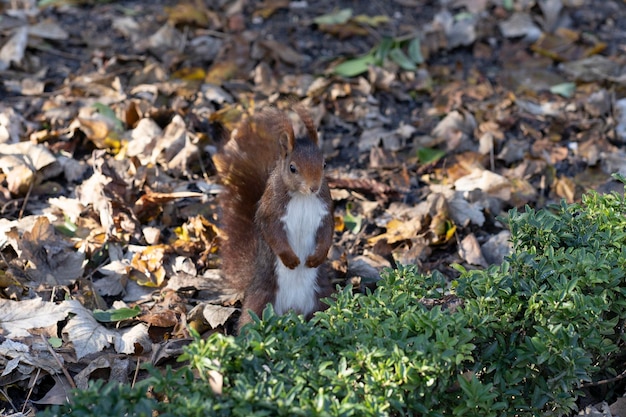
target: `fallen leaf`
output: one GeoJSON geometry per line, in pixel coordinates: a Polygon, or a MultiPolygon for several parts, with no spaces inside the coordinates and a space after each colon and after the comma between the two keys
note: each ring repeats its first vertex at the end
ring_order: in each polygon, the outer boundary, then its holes
{"type": "Polygon", "coordinates": [[[471,191],[475,189],[479,189],[492,196],[498,197],[500,200],[508,201],[511,195],[511,184],[508,179],[500,175],[487,170],[474,170],[473,172],[456,180],[454,184],[457,191],[471,191]]]}
{"type": "Polygon", "coordinates": [[[18,28],[17,28],[15,32],[4,45],[0,49],[0,71],[4,71],[8,69],[12,63],[20,65],[23,59],[27,44],[28,36],[28,26],[23,26],[18,28]]]}
{"type": "Polygon", "coordinates": [[[471,140],[473,136],[473,132],[477,125],[475,118],[471,113],[454,110],[447,114],[437,125],[432,131],[432,136],[437,138],[437,143],[445,143],[448,150],[454,150],[458,151],[470,148],[472,144],[471,140]]]}
{"type": "Polygon", "coordinates": [[[561,95],[562,96],[567,98],[571,97],[574,93],[576,88],[576,84],[574,83],[562,83],[553,86],[550,88],[550,92],[561,95]]]}
{"type": "Polygon", "coordinates": [[[313,19],[314,23],[321,25],[333,25],[345,23],[352,17],[352,9],[348,8],[345,8],[326,14],[317,17],[313,19]]]}
{"type": "Polygon", "coordinates": [[[55,382],[53,387],[39,400],[33,400],[34,404],[53,405],[61,405],[67,403],[67,399],[71,397],[72,393],[72,388],[67,381],[63,378],[55,378],[55,382]]]}
{"type": "Polygon", "coordinates": [[[204,7],[204,3],[192,2],[182,2],[173,7],[163,7],[168,17],[168,22],[173,26],[188,24],[195,25],[201,27],[206,27],[209,22],[206,9],[204,7]]]}
{"type": "Polygon", "coordinates": [[[31,36],[35,36],[43,39],[58,40],[56,41],[64,40],[68,39],[69,35],[66,30],[55,21],[50,19],[46,19],[28,27],[28,34],[31,36]]]}
{"type": "Polygon", "coordinates": [[[461,242],[459,248],[459,254],[464,260],[470,264],[480,266],[484,268],[488,267],[487,261],[485,260],[478,242],[475,235],[472,233],[464,237],[461,242]]]}
{"type": "Polygon", "coordinates": [[[541,31],[539,27],[535,25],[530,15],[524,12],[516,12],[508,19],[498,24],[499,28],[504,37],[511,38],[524,37],[526,41],[534,41],[541,36],[541,31]]]}
{"type": "Polygon", "coordinates": [[[509,230],[504,230],[490,237],[486,242],[481,245],[481,251],[488,264],[494,265],[500,265],[504,260],[512,251],[511,234],[509,230]]]}
{"type": "Polygon", "coordinates": [[[262,17],[263,19],[267,19],[273,15],[277,11],[281,9],[289,8],[290,0],[265,0],[256,4],[256,8],[253,15],[262,17]]]}
{"type": "Polygon", "coordinates": [[[132,308],[116,308],[110,309],[105,311],[97,309],[93,311],[93,315],[96,320],[103,323],[108,322],[116,322],[133,318],[140,314],[141,310],[139,306],[136,306],[132,308]]]}
{"type": "Polygon", "coordinates": [[[29,330],[36,328],[41,328],[50,326],[65,318],[69,310],[66,305],[49,302],[44,302],[40,297],[35,299],[18,301],[0,299],[0,325],[5,332],[5,337],[10,338],[25,337],[30,335],[29,330]]]}
{"type": "Polygon", "coordinates": [[[292,48],[275,40],[266,39],[259,42],[260,45],[270,51],[274,57],[285,63],[296,66],[301,64],[306,61],[306,57],[302,55],[292,48]]]}
{"type": "Polygon", "coordinates": [[[335,74],[347,77],[353,77],[359,75],[368,71],[369,66],[375,64],[376,62],[374,55],[370,53],[363,56],[345,61],[337,65],[332,69],[335,74]]]}
{"type": "Polygon", "coordinates": [[[129,277],[140,285],[151,287],[160,287],[163,283],[165,278],[164,259],[167,248],[162,245],[156,245],[143,248],[134,254],[131,262],[132,270],[129,277]]]}
{"type": "Polygon", "coordinates": [[[63,333],[68,335],[68,339],[73,344],[77,359],[79,359],[88,355],[99,352],[111,344],[115,339],[117,335],[115,332],[109,330],[97,322],[92,313],[75,300],[65,300],[62,304],[66,309],[74,314],[63,329],[63,333]]]}
{"type": "Polygon", "coordinates": [[[123,330],[122,330],[120,335],[115,338],[114,344],[116,352],[132,355],[138,355],[143,353],[150,352],[152,345],[148,335],[148,326],[143,323],[139,323],[131,327],[123,330]]]}
{"type": "Polygon", "coordinates": [[[47,283],[53,285],[69,285],[82,276],[83,270],[84,253],[75,251],[71,243],[56,235],[54,227],[45,216],[40,216],[36,221],[31,231],[25,231],[20,238],[15,230],[11,233],[14,239],[13,245],[17,245],[16,249],[22,258],[28,262],[26,272],[33,281],[40,283],[47,283]]]}
{"type": "Polygon", "coordinates": [[[204,318],[212,329],[215,329],[225,324],[226,322],[232,315],[237,309],[231,307],[227,307],[206,303],[202,311],[204,318]]]}

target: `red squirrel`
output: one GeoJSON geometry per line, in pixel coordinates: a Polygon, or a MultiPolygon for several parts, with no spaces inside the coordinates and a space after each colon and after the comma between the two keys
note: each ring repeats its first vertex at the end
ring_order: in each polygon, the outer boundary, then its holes
{"type": "Polygon", "coordinates": [[[266,109],[241,123],[214,158],[223,189],[219,198],[222,214],[222,230],[226,236],[221,245],[222,268],[225,279],[243,297],[242,314],[239,320],[239,329],[251,320],[249,309],[259,316],[269,302],[279,315],[291,310],[310,318],[315,312],[326,308],[320,299],[331,294],[331,288],[324,265],[332,241],[334,226],[332,201],[329,188],[324,176],[324,156],[318,145],[318,136],[312,120],[305,110],[297,105],[294,110],[303,122],[307,132],[306,137],[296,138],[289,116],[284,112],[275,108],[266,109]]]}

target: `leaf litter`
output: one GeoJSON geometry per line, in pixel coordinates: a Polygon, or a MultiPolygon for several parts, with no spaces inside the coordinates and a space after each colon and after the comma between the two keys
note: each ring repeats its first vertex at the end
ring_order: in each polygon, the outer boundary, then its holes
{"type": "Polygon", "coordinates": [[[220,144],[216,121],[233,130],[242,116],[264,106],[300,102],[309,107],[320,129],[336,211],[335,242],[329,260],[336,284],[352,283],[357,290],[374,285],[382,268],[413,262],[425,273],[437,270],[454,280],[453,263],[474,269],[501,262],[510,249],[509,234],[499,218],[511,207],[542,206],[561,200],[576,201],[585,190],[620,190],[610,175],[616,171],[626,176],[626,122],[625,87],[626,11],[623,3],[567,0],[503,2],[494,0],[347,2],[234,1],[210,7],[197,2],[68,2],[61,0],[50,2],[12,2],[0,6],[0,316],[0,387],[15,391],[14,405],[3,401],[3,408],[34,410],[63,400],[74,381],[80,387],[106,369],[112,380],[129,381],[139,363],[161,364],[175,358],[189,338],[187,325],[201,332],[231,332],[238,313],[237,297],[220,281],[218,190],[211,156],[220,144]],[[75,24],[89,19],[94,25],[75,24]]]}

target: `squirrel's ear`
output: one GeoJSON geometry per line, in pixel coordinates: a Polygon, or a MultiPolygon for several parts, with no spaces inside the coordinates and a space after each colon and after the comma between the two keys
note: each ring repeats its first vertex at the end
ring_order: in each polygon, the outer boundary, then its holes
{"type": "Polygon", "coordinates": [[[301,105],[297,105],[292,108],[296,112],[303,123],[306,129],[309,139],[316,145],[318,145],[318,136],[316,128],[314,123],[309,113],[301,105]]]}
{"type": "Polygon", "coordinates": [[[287,132],[282,132],[279,137],[279,143],[281,151],[282,156],[285,157],[291,153],[293,149],[295,140],[294,135],[287,132]]]}

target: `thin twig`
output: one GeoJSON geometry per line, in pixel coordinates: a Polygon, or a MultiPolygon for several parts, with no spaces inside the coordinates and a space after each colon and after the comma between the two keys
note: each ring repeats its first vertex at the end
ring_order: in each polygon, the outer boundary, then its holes
{"type": "Polygon", "coordinates": [[[138,356],[135,372],[133,378],[132,385],[131,383],[131,388],[134,388],[135,385],[137,380],[139,370],[140,368],[141,360],[138,356]]]}
{"type": "Polygon", "coordinates": [[[71,376],[67,370],[63,365],[60,360],[60,359],[57,354],[44,337],[42,334],[41,337],[43,341],[46,345],[59,366],[60,366],[62,371],[69,383],[71,387],[75,389],[77,387],[71,376]]]}
{"type": "Polygon", "coordinates": [[[34,379],[29,390],[26,398],[24,401],[21,413],[24,414],[27,405],[35,385],[36,385],[38,379],[41,372],[41,368],[37,368],[37,374],[34,379]]]}
{"type": "Polygon", "coordinates": [[[490,167],[492,172],[495,172],[495,158],[494,149],[495,145],[493,135],[490,135],[491,142],[490,151],[490,167]]]}
{"type": "Polygon", "coordinates": [[[623,371],[623,372],[616,376],[612,378],[582,384],[580,388],[585,388],[597,386],[612,383],[620,380],[625,378],[626,376],[626,370],[623,371]]]}
{"type": "Polygon", "coordinates": [[[4,388],[0,388],[0,394],[1,392],[4,397],[4,401],[5,399],[10,405],[12,409],[16,412],[17,412],[17,408],[16,408],[7,392],[6,392],[4,388]]]}
{"type": "Polygon", "coordinates": [[[24,200],[18,216],[18,220],[21,220],[23,216],[25,209],[31,193],[34,187],[36,177],[35,175],[29,185],[29,186],[28,190],[24,198],[24,200]]]}

